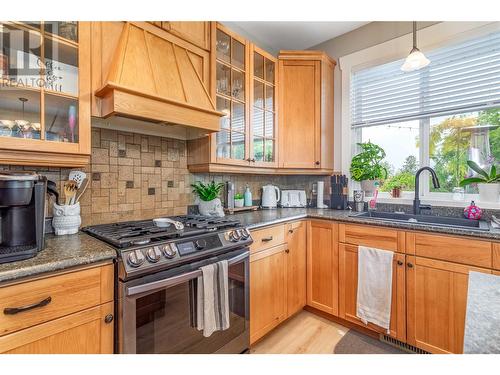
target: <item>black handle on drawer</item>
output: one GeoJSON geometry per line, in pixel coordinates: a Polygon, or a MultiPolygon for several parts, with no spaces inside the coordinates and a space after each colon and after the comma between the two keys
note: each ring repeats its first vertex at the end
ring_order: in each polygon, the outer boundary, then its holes
{"type": "Polygon", "coordinates": [[[9,308],[5,308],[3,312],[6,315],[14,315],[23,312],[31,310],[37,308],[43,307],[49,304],[52,300],[50,296],[40,301],[40,302],[25,306],[19,307],[9,308]]]}
{"type": "Polygon", "coordinates": [[[262,242],[268,242],[273,240],[273,236],[268,236],[270,237],[262,238],[262,242]]]}

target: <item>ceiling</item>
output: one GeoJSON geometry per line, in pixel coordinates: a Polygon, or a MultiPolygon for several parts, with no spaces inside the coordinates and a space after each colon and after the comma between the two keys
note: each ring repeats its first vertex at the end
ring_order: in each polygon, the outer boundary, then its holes
{"type": "Polygon", "coordinates": [[[343,34],[367,24],[368,22],[292,22],[285,21],[276,22],[243,21],[239,22],[221,22],[236,32],[241,34],[269,52],[277,53],[281,49],[307,49],[325,41],[343,34]]]}

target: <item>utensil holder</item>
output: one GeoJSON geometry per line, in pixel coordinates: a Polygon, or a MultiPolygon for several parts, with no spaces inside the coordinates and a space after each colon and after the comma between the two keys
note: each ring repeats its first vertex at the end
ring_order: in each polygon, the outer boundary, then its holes
{"type": "Polygon", "coordinates": [[[54,202],[53,209],[53,219],[52,224],[56,235],[60,235],[73,234],[77,233],[81,224],[80,208],[80,204],[78,201],[76,204],[70,205],[60,205],[54,202]]]}

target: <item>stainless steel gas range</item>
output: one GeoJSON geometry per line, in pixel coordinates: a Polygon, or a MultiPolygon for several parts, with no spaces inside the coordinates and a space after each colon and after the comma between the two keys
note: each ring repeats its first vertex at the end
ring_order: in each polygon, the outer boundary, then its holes
{"type": "Polygon", "coordinates": [[[243,353],[249,346],[249,245],[253,242],[249,231],[237,221],[227,218],[215,218],[199,216],[178,216],[167,219],[168,227],[159,227],[151,220],[116,223],[86,227],[84,231],[114,246],[118,251],[116,307],[116,339],[115,351],[119,353],[243,353]],[[221,260],[228,260],[230,325],[227,330],[216,332],[206,338],[196,327],[196,278],[201,275],[200,267],[221,260]]]}

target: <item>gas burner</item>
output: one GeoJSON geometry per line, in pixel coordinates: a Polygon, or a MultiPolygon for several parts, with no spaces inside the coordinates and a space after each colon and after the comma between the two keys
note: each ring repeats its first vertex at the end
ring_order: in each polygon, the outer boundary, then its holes
{"type": "Polygon", "coordinates": [[[133,221],[91,226],[82,229],[84,231],[112,245],[117,248],[125,248],[159,242],[182,237],[191,237],[214,232],[225,229],[240,227],[240,221],[228,218],[209,217],[198,215],[187,215],[170,217],[169,219],[180,222],[184,225],[184,229],[178,229],[173,225],[166,227],[157,227],[152,220],[133,221]]]}

